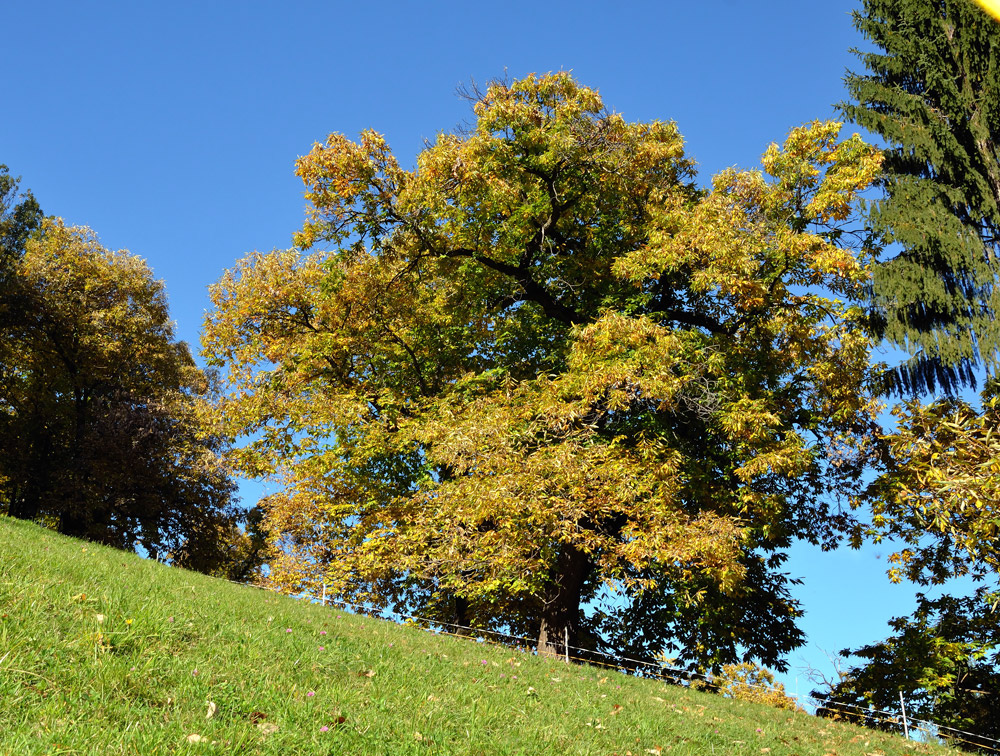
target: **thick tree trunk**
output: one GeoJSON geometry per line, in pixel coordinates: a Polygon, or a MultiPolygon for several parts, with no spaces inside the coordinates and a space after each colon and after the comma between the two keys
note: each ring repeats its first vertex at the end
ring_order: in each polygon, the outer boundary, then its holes
{"type": "Polygon", "coordinates": [[[33,520],[37,517],[39,509],[39,500],[36,491],[27,486],[22,489],[16,489],[13,494],[9,507],[8,513],[10,517],[25,520],[33,520]]]}
{"type": "Polygon", "coordinates": [[[69,470],[73,484],[73,490],[69,491],[64,499],[63,508],[59,518],[58,530],[61,534],[77,538],[86,538],[90,529],[86,509],[91,503],[86,500],[86,484],[89,470],[83,460],[83,451],[89,400],[89,392],[77,386],[74,390],[74,429],[72,445],[69,452],[70,464],[69,470]]]}
{"type": "Polygon", "coordinates": [[[471,630],[469,627],[469,604],[467,600],[460,596],[453,596],[453,611],[452,626],[448,628],[448,631],[458,635],[471,635],[471,630]]]}
{"type": "Polygon", "coordinates": [[[43,494],[50,485],[52,446],[50,435],[39,429],[44,427],[44,423],[34,415],[27,427],[32,438],[26,449],[19,450],[16,456],[16,476],[19,480],[11,497],[8,514],[15,518],[32,521],[37,518],[41,510],[43,494]]]}
{"type": "Polygon", "coordinates": [[[64,535],[76,538],[86,538],[89,530],[87,518],[84,516],[75,508],[65,510],[61,513],[58,526],[58,532],[64,535]]]}
{"type": "MultiPolygon", "coordinates": [[[[544,598],[543,603],[537,649],[538,655],[565,658],[567,654],[567,646],[576,646],[577,640],[581,595],[583,586],[592,569],[592,563],[587,555],[573,547],[566,547],[559,558],[553,585],[544,598]]],[[[573,656],[573,651],[569,650],[569,656],[573,656]]]]}

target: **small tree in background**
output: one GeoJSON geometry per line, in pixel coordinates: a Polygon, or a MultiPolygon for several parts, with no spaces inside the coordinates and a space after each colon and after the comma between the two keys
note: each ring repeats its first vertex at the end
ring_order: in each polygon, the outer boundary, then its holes
{"type": "MultiPolygon", "coordinates": [[[[995,700],[1000,693],[1000,527],[1000,401],[995,380],[987,381],[977,409],[964,400],[948,399],[926,404],[913,400],[896,408],[897,430],[887,435],[889,467],[866,489],[863,500],[872,509],[872,523],[865,534],[877,541],[888,539],[898,548],[890,557],[890,578],[897,582],[906,580],[921,586],[946,584],[955,577],[968,577],[983,584],[969,597],[942,596],[934,600],[918,593],[918,609],[911,617],[895,618],[890,623],[893,634],[886,640],[842,653],[861,660],[842,681],[821,694],[831,701],[895,711],[901,691],[913,716],[990,738],[1000,738],[995,700]]],[[[858,721],[883,728],[894,726],[867,714],[858,721]]],[[[967,742],[989,746],[988,742],[962,735],[967,742]]]]}
{"type": "Polygon", "coordinates": [[[800,712],[804,710],[799,707],[797,701],[786,694],[783,684],[775,682],[772,672],[753,664],[744,662],[739,664],[723,665],[719,674],[711,682],[720,695],[739,700],[765,704],[776,708],[800,712]]]}
{"type": "Polygon", "coordinates": [[[11,516],[45,523],[66,534],[128,549],[139,546],[153,558],[171,558],[175,563],[208,571],[223,569],[227,553],[244,536],[236,526],[237,511],[232,500],[234,485],[220,464],[221,439],[202,432],[201,405],[213,390],[210,377],[196,367],[185,343],[175,341],[163,289],[141,258],[103,248],[89,231],[47,220],[12,263],[8,283],[22,307],[18,316],[7,321],[0,356],[5,378],[0,389],[0,437],[4,451],[0,461],[0,509],[11,516]]]}
{"type": "MultiPolygon", "coordinates": [[[[15,323],[21,322],[29,315],[25,310],[25,302],[18,290],[15,270],[24,253],[25,246],[29,237],[41,224],[43,216],[40,206],[30,191],[20,193],[20,179],[10,176],[7,166],[0,164],[0,338],[6,339],[8,333],[15,323]]],[[[6,379],[8,368],[4,363],[0,363],[0,378],[6,379]]]]}

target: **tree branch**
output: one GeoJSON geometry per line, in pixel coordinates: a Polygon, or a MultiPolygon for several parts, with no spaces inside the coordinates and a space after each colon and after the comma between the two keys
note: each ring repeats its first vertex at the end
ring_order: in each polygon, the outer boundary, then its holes
{"type": "Polygon", "coordinates": [[[539,283],[530,277],[527,270],[517,266],[497,261],[479,254],[474,249],[461,248],[445,251],[443,256],[453,258],[467,258],[476,260],[488,268],[513,278],[524,291],[526,300],[538,304],[546,315],[560,322],[571,325],[582,322],[582,317],[571,308],[559,302],[539,283]]]}

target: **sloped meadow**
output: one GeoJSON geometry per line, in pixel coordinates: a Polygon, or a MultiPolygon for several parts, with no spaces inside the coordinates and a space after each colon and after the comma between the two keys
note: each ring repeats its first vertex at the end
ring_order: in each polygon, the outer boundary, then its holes
{"type": "Polygon", "coordinates": [[[171,568],[127,553],[66,538],[27,523],[0,517],[0,754],[509,754],[672,754],[819,755],[941,753],[952,751],[863,729],[592,667],[546,660],[525,651],[439,635],[171,568]]]}

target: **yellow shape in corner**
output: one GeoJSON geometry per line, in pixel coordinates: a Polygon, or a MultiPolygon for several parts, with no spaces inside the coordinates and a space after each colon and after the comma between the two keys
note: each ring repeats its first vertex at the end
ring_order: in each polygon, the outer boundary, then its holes
{"type": "Polygon", "coordinates": [[[979,5],[997,20],[1000,21],[1000,0],[975,0],[979,5]]]}

